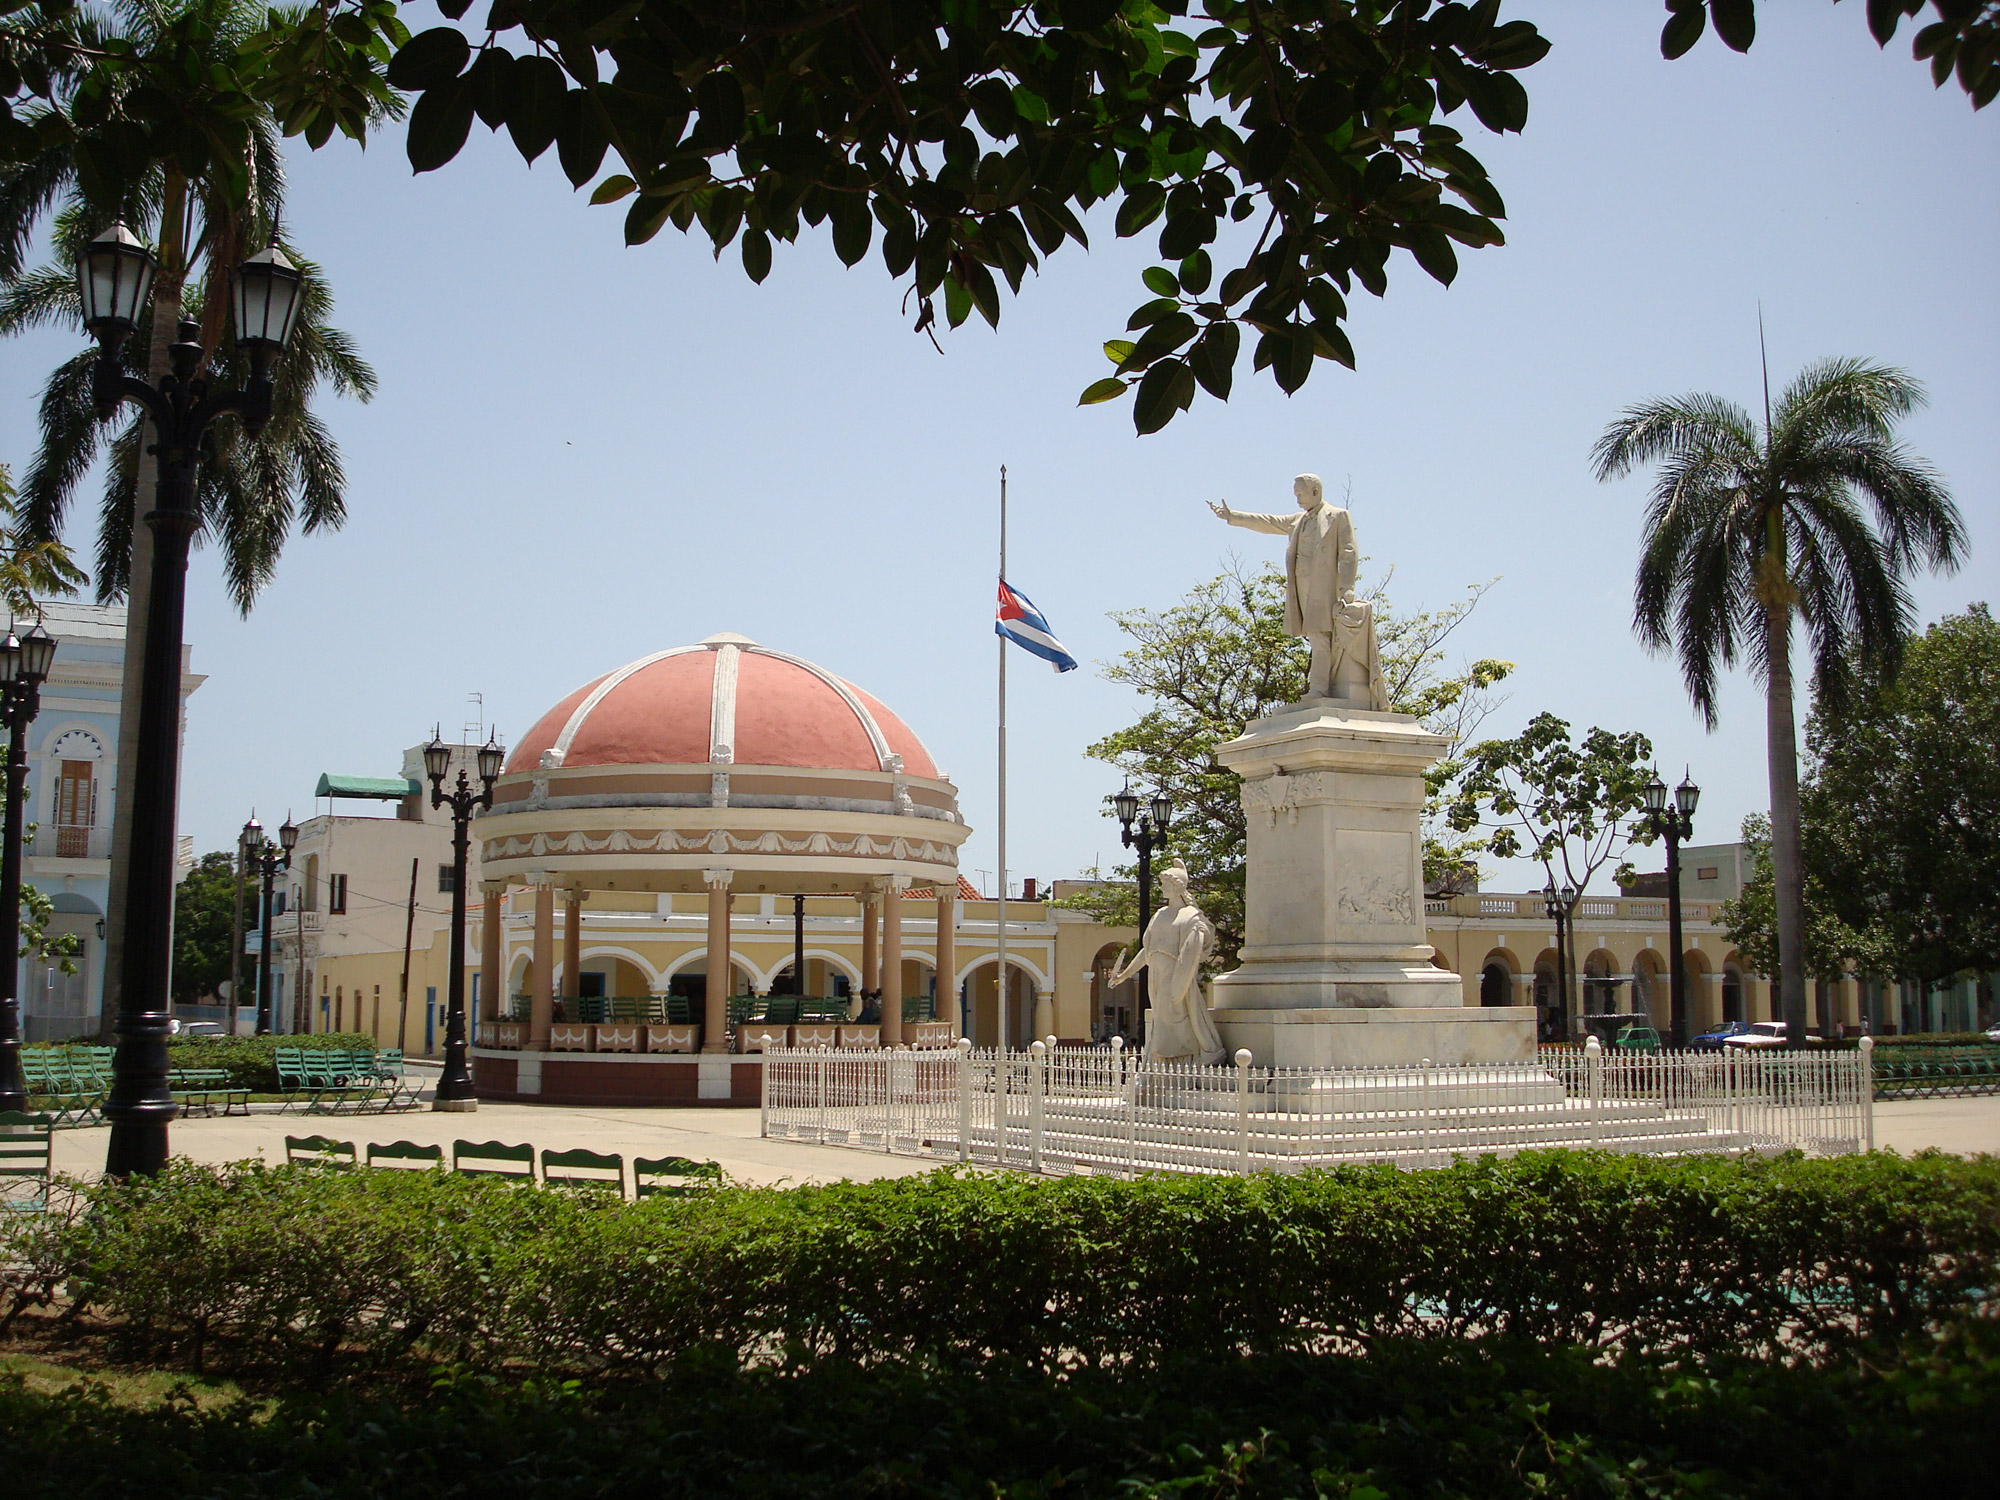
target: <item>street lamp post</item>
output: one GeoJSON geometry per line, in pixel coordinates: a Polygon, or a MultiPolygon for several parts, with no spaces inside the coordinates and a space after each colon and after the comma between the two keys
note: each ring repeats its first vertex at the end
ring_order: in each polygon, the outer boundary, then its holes
{"type": "Polygon", "coordinates": [[[501,772],[505,753],[492,738],[476,752],[481,790],[474,791],[462,766],[453,791],[446,793],[442,785],[451,761],[451,748],[436,735],[423,751],[426,775],[431,784],[431,807],[450,806],[453,820],[453,878],[446,1027],[443,1064],[433,1103],[434,1111],[471,1112],[477,1109],[477,1094],[469,1068],[464,986],[466,899],[469,823],[474,811],[491,807],[494,782],[501,772]]]}
{"type": "Polygon", "coordinates": [[[1558,992],[1563,1013],[1565,1034],[1572,1040],[1577,1039],[1580,1022],[1571,994],[1569,957],[1571,918],[1578,893],[1575,887],[1566,884],[1558,890],[1552,881],[1543,891],[1545,912],[1555,922],[1557,938],[1557,968],[1558,992]]]}
{"type": "Polygon", "coordinates": [[[22,844],[25,818],[27,729],[39,711],[39,689],[49,673],[56,648],[56,640],[38,624],[20,638],[10,630],[0,646],[0,710],[9,731],[5,765],[6,804],[0,846],[0,1110],[25,1110],[26,1086],[21,1062],[22,1020],[18,991],[22,844]]]}
{"type": "Polygon", "coordinates": [[[261,1036],[275,1030],[275,1007],[271,993],[273,894],[276,875],[290,868],[292,851],[297,841],[298,827],[288,818],[279,830],[279,843],[274,846],[264,833],[262,826],[253,815],[241,832],[239,848],[244,868],[257,872],[261,879],[260,940],[255,1031],[261,1036]]]}
{"type": "MultiPolygon", "coordinates": [[[[1139,796],[1130,789],[1129,782],[1111,800],[1121,825],[1121,841],[1125,848],[1136,848],[1138,861],[1138,924],[1141,944],[1152,913],[1152,857],[1156,849],[1163,846],[1171,815],[1171,806],[1164,793],[1155,793],[1142,813],[1139,796]]],[[[1135,1040],[1143,1040],[1146,1014],[1150,1001],[1147,971],[1143,967],[1139,974],[1138,1004],[1134,1022],[1135,1040]]]]}
{"type": "Polygon", "coordinates": [[[1692,818],[1698,804],[1700,790],[1685,773],[1683,781],[1674,791],[1674,807],[1667,807],[1667,789],[1656,770],[1644,792],[1646,813],[1652,832],[1666,841],[1670,937],[1670,1025],[1672,1046],[1684,1048],[1688,1043],[1689,1022],[1682,930],[1679,851],[1682,841],[1692,836],[1692,818]]]}
{"type": "Polygon", "coordinates": [[[100,343],[91,383],[98,413],[108,419],[124,401],[138,402],[153,423],[158,468],[154,508],[144,517],[155,538],[139,701],[132,821],[113,1083],[102,1112],[111,1125],[105,1172],[114,1177],[158,1173],[168,1156],[168,1126],[178,1110],[169,1091],[168,1011],[186,570],[191,537],[200,524],[196,485],[201,438],[213,420],[233,411],[254,439],[272,413],[272,367],[290,337],[301,304],[302,276],[273,244],[238,266],[233,279],[235,342],[249,359],[251,375],[242,391],[210,390],[199,324],[183,318],[158,387],[123,373],[119,349],[138,323],[151,289],[155,262],[146,248],[120,222],[86,246],[76,265],[85,326],[100,343]]]}

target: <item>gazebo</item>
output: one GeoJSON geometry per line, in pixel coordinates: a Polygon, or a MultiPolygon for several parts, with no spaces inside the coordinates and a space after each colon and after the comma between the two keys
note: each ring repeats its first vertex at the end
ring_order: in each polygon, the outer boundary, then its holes
{"type": "MultiPolygon", "coordinates": [[[[860,926],[862,990],[879,994],[881,1045],[949,1042],[956,1005],[919,1030],[904,1027],[904,920],[885,920],[915,887],[935,891],[934,973],[953,976],[959,847],[969,835],[951,785],[906,723],[876,698],[814,663],[727,633],[643,657],[578,688],[552,707],[514,747],[488,810],[475,821],[483,881],[481,975],[507,978],[482,985],[474,1074],[482,1095],[566,1102],[755,1101],[758,1063],[745,1053],[757,1040],[731,1024],[733,939],[773,942],[772,899],[763,899],[747,933],[732,924],[732,904],[743,897],[786,897],[797,912],[847,902],[860,926]],[[685,929],[705,903],[706,945],[698,1000],[686,995],[672,1016],[658,992],[580,1029],[572,1002],[581,998],[580,935],[585,904],[611,908],[639,945],[649,930],[685,929]],[[556,937],[557,902],[564,906],[562,938],[556,937]]],[[[806,995],[808,973],[794,965],[790,988],[806,995]]]]}

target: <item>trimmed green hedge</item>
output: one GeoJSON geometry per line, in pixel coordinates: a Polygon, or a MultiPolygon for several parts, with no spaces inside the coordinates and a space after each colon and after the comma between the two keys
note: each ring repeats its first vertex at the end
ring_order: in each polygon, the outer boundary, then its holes
{"type": "Polygon", "coordinates": [[[1607,1500],[1823,1500],[1984,1494],[2000,1461],[2000,1337],[1977,1324],[1879,1360],[1734,1368],[1695,1379],[1652,1363],[1504,1340],[1391,1342],[1367,1354],[1181,1360],[1143,1371],[1038,1372],[1005,1362],[944,1366],[826,1364],[796,1373],[687,1360],[654,1383],[509,1382],[459,1376],[382,1392],[313,1392],[287,1380],[278,1399],[197,1408],[191,1392],[134,1410],[113,1405],[100,1388],[44,1397],[0,1378],[0,1419],[10,1500],[130,1500],[134,1496],[198,1496],[210,1500],[405,1500],[412,1495],[508,1500],[1073,1500],[1319,1500],[1607,1500]]]}
{"type": "Polygon", "coordinates": [[[1672,1160],[1589,1152],[1543,1152],[1411,1174],[1384,1167],[1247,1178],[1055,1181],[942,1171],[918,1178],[786,1190],[744,1189],[638,1203],[448,1175],[174,1163],[161,1177],[98,1185],[0,1250],[21,1295],[63,1287],[160,1351],[199,1361],[214,1342],[289,1363],[357,1348],[378,1357],[579,1372],[657,1366],[698,1349],[746,1363],[1010,1358],[1030,1365],[1147,1366],[1179,1359],[1492,1335],[1688,1362],[1827,1355],[1860,1341],[1895,1341],[1993,1310],[2000,1283],[2000,1159],[1945,1156],[1672,1160]]]}

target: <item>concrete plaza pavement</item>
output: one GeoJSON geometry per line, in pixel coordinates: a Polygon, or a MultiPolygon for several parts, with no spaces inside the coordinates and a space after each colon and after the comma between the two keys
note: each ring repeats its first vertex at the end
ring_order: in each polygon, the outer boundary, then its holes
{"type": "MultiPolygon", "coordinates": [[[[425,1101],[419,1108],[391,1113],[307,1114],[299,1110],[175,1121],[170,1130],[174,1154],[213,1164],[256,1157],[273,1163],[284,1160],[286,1135],[322,1134],[354,1142],[362,1153],[367,1143],[403,1140],[449,1147],[457,1139],[531,1144],[539,1150],[585,1148],[632,1157],[676,1155],[719,1162],[730,1179],[753,1185],[803,1184],[906,1176],[934,1170],[938,1161],[759,1137],[759,1111],[739,1108],[593,1108],[484,1102],[475,1113],[434,1113],[425,1101]]],[[[1880,1102],[1874,1107],[1877,1146],[1908,1155],[1932,1147],[1959,1154],[2000,1153],[2000,1095],[1880,1102]]],[[[57,1170],[88,1177],[101,1170],[109,1131],[102,1125],[58,1131],[54,1153],[57,1170]]]]}

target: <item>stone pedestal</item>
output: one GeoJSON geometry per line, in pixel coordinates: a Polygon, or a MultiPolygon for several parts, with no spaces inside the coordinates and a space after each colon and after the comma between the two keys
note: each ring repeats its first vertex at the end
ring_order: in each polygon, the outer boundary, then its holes
{"type": "Polygon", "coordinates": [[[1247,824],[1246,932],[1239,968],[1216,979],[1212,991],[1213,1018],[1228,1048],[1248,1047],[1259,1065],[1316,1067],[1530,1061],[1535,1056],[1534,1007],[1467,1007],[1460,975],[1435,967],[1426,937],[1421,833],[1425,771],[1449,746],[1411,716],[1370,710],[1331,698],[1295,705],[1256,722],[1217,752],[1220,762],[1242,777],[1247,824]]]}

